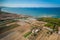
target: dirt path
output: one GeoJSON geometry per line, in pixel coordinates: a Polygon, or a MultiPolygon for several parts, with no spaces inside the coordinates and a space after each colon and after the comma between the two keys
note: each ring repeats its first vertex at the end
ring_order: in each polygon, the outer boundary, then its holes
{"type": "Polygon", "coordinates": [[[37,38],[36,40],[44,40],[46,36],[46,32],[48,31],[44,30],[46,31],[42,30],[40,33],[40,34],[37,38]]]}
{"type": "Polygon", "coordinates": [[[54,33],[47,39],[52,40],[57,40],[58,36],[56,33],[54,33]]]}

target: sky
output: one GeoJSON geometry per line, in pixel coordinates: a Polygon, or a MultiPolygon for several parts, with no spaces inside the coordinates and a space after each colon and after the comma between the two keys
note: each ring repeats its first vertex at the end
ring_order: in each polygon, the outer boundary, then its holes
{"type": "Polygon", "coordinates": [[[60,7],[60,0],[0,0],[0,6],[7,7],[60,7]]]}

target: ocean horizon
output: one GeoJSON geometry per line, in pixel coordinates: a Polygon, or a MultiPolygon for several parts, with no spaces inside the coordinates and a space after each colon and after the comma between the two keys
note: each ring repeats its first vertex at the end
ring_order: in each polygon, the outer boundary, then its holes
{"type": "Polygon", "coordinates": [[[51,17],[60,18],[60,7],[54,8],[39,8],[41,7],[37,8],[27,8],[15,7],[4,7],[0,10],[3,11],[13,13],[18,14],[27,15],[37,17],[51,17]]]}

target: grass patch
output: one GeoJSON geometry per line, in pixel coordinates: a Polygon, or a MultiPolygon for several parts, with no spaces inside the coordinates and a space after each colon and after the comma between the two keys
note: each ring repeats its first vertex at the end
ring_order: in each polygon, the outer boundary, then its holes
{"type": "Polygon", "coordinates": [[[27,32],[29,33],[25,33],[24,38],[25,36],[25,38],[29,36],[32,32],[27,32]]]}

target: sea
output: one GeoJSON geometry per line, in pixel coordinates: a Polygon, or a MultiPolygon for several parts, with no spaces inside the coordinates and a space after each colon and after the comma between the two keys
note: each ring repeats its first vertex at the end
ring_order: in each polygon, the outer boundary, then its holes
{"type": "Polygon", "coordinates": [[[35,8],[29,8],[25,7],[27,8],[17,7],[3,7],[1,10],[1,11],[13,13],[18,14],[27,15],[37,17],[51,17],[60,18],[60,7],[55,7],[57,8],[53,7],[55,8],[50,7],[52,8],[41,8],[43,7],[35,8]]]}

